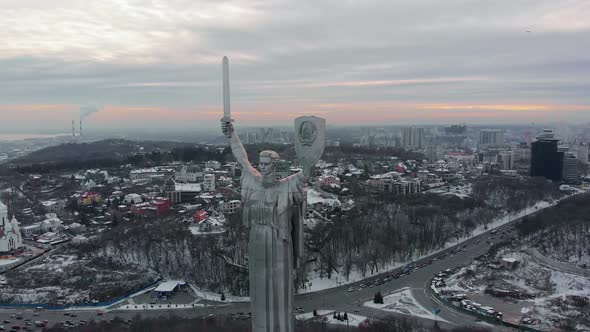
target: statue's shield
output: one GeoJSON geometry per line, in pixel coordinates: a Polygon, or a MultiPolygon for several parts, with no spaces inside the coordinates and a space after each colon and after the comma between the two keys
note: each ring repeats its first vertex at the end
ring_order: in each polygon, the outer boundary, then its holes
{"type": "Polygon", "coordinates": [[[304,116],[295,119],[295,145],[297,157],[302,164],[312,163],[314,165],[321,159],[325,146],[325,119],[313,116],[304,116]]]}

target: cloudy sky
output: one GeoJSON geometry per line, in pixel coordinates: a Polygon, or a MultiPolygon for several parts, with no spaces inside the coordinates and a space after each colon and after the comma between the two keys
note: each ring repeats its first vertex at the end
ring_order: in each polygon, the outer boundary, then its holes
{"type": "Polygon", "coordinates": [[[491,1],[455,0],[376,1],[372,0],[300,0],[296,1],[220,0],[83,1],[69,0],[0,0],[0,131],[21,131],[45,129],[68,131],[72,119],[79,117],[81,106],[89,128],[181,128],[217,126],[221,113],[221,57],[229,56],[233,113],[239,125],[289,124],[292,118],[304,114],[323,116],[332,124],[482,123],[520,123],[560,121],[590,121],[590,1],[523,0],[491,1]]]}

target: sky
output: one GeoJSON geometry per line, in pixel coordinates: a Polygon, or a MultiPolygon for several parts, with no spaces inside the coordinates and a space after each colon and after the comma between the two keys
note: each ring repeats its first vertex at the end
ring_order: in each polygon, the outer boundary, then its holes
{"type": "Polygon", "coordinates": [[[590,1],[566,0],[509,0],[505,1],[439,0],[300,0],[296,1],[220,0],[111,0],[89,1],[61,0],[0,0],[0,132],[71,131],[71,121],[84,115],[84,127],[91,129],[196,129],[217,127],[222,114],[221,59],[226,54],[230,61],[232,111],[236,126],[290,125],[296,116],[313,115],[324,117],[329,125],[370,125],[474,123],[590,122],[590,1]]]}

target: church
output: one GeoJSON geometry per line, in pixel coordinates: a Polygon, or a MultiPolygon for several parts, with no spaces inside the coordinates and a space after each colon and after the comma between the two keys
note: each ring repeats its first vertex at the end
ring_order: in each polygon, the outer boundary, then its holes
{"type": "Polygon", "coordinates": [[[0,253],[5,253],[13,251],[23,247],[22,238],[18,222],[14,217],[10,221],[8,218],[8,210],[6,206],[0,201],[0,253]]]}

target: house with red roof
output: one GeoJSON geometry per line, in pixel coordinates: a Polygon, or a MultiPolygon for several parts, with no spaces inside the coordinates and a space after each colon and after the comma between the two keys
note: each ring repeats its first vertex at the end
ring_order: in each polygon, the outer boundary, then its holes
{"type": "Polygon", "coordinates": [[[193,218],[194,222],[199,224],[206,220],[208,217],[207,213],[205,210],[201,209],[194,213],[193,218]]]}

